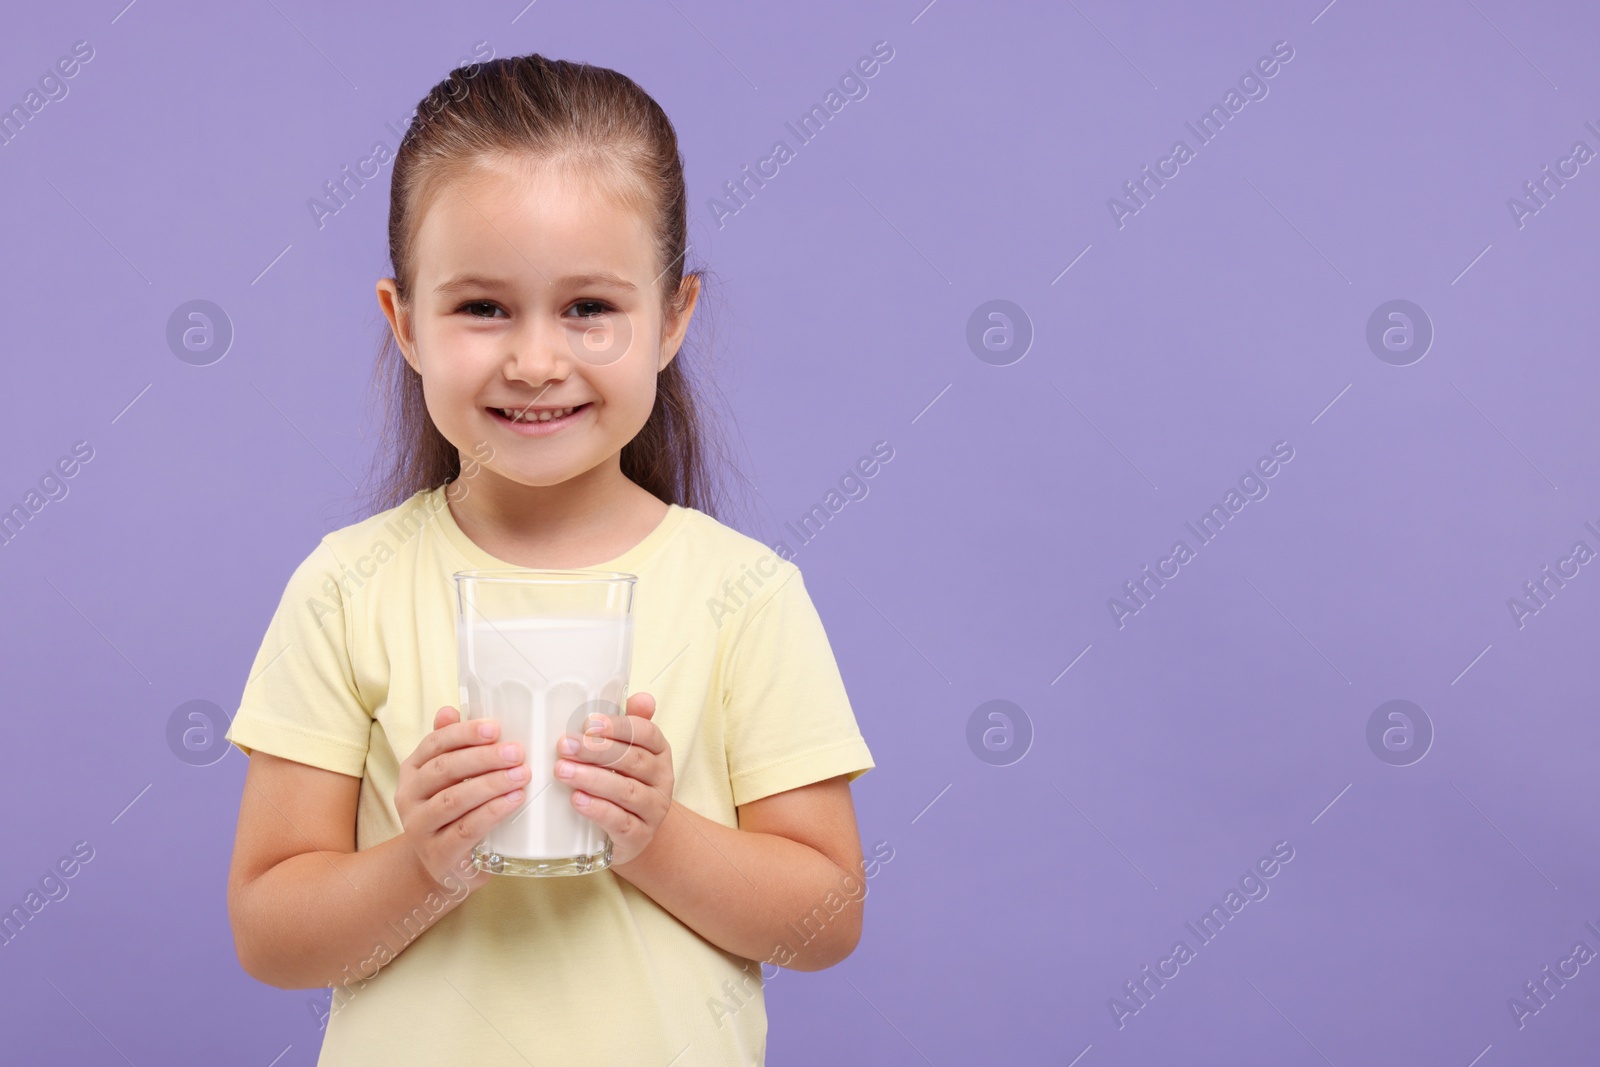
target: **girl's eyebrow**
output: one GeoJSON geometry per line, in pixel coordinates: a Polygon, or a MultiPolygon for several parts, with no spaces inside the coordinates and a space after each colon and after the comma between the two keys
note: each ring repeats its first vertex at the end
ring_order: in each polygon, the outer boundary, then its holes
{"type": "MultiPolygon", "coordinates": [[[[605,286],[628,292],[636,291],[636,285],[613,273],[601,271],[568,276],[555,280],[555,284],[565,287],[578,287],[596,285],[605,286]]],[[[470,274],[460,274],[447,279],[436,287],[435,293],[448,293],[462,290],[509,287],[511,283],[505,280],[470,274]]]]}

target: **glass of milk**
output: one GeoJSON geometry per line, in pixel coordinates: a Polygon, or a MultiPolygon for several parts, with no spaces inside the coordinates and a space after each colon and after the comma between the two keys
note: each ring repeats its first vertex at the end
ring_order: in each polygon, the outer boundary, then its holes
{"type": "Polygon", "coordinates": [[[558,740],[566,734],[582,738],[585,719],[592,714],[623,715],[632,651],[632,606],[636,576],[617,571],[506,569],[455,572],[460,706],[464,720],[492,718],[501,726],[500,742],[521,743],[531,775],[521,805],[473,849],[474,866],[490,873],[529,876],[562,876],[596,872],[610,866],[613,845],[609,835],[572,805],[573,787],[554,776],[558,740]]]}

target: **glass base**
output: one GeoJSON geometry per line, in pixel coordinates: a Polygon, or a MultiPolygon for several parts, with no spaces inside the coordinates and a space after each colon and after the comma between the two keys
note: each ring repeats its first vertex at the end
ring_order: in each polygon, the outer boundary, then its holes
{"type": "Polygon", "coordinates": [[[480,844],[474,848],[472,855],[474,868],[494,874],[533,877],[549,877],[579,875],[602,871],[610,866],[613,853],[613,844],[608,838],[603,849],[593,854],[551,859],[532,859],[503,856],[480,844]]]}

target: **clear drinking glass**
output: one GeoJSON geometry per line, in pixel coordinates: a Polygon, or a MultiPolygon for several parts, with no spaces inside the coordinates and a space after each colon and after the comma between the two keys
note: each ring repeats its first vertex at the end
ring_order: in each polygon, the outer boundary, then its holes
{"type": "Polygon", "coordinates": [[[591,714],[621,715],[625,706],[632,642],[632,605],[636,576],[617,571],[503,569],[456,572],[460,707],[464,720],[492,718],[501,725],[500,743],[521,743],[531,775],[516,813],[497,824],[472,852],[475,868],[497,874],[552,876],[587,874],[609,867],[613,842],[601,828],[572,805],[573,787],[554,777],[558,740],[564,733],[582,737],[584,720],[591,714]]]}

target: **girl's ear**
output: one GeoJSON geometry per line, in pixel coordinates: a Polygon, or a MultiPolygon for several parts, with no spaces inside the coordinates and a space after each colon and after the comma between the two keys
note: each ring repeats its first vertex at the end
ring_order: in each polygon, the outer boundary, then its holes
{"type": "Polygon", "coordinates": [[[683,276],[676,299],[670,302],[667,317],[664,323],[664,336],[661,348],[662,358],[658,368],[658,373],[665,368],[680,348],[697,303],[700,290],[700,278],[697,272],[683,276]]]}
{"type": "Polygon", "coordinates": [[[389,322],[392,332],[402,356],[415,372],[421,373],[414,355],[409,332],[411,325],[406,310],[399,300],[397,287],[393,278],[383,278],[378,280],[376,287],[378,301],[382,310],[389,322]]]}

